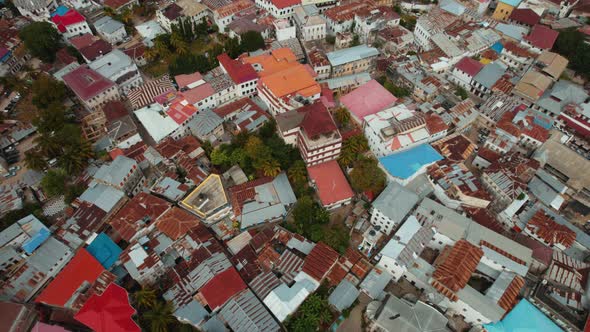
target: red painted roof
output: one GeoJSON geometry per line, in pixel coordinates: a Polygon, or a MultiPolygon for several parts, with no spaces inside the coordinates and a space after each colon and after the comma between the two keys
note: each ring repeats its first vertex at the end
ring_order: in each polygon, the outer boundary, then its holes
{"type": "Polygon", "coordinates": [[[101,75],[87,66],[83,65],[63,76],[63,79],[66,84],[77,96],[83,100],[87,100],[116,85],[110,80],[101,75]]]}
{"type": "Polygon", "coordinates": [[[101,39],[95,41],[91,44],[78,50],[87,60],[93,61],[99,57],[106,54],[110,53],[112,50],[112,45],[109,43],[101,39]]]}
{"type": "Polygon", "coordinates": [[[271,0],[272,3],[276,8],[281,9],[282,9],[300,4],[301,2],[301,0],[271,0]]]}
{"type": "Polygon", "coordinates": [[[199,225],[200,221],[193,215],[186,211],[176,207],[169,210],[163,215],[158,218],[156,227],[162,232],[172,239],[176,240],[185,234],[193,228],[199,225]]]}
{"type": "Polygon", "coordinates": [[[426,115],[425,119],[426,123],[426,126],[430,135],[433,135],[441,132],[448,129],[449,127],[439,115],[432,113],[427,115],[426,115]]]}
{"type": "Polygon", "coordinates": [[[249,98],[245,97],[241,99],[218,108],[212,111],[222,118],[231,115],[236,114],[242,111],[247,111],[249,110],[259,112],[263,112],[261,108],[249,98]]]}
{"type": "Polygon", "coordinates": [[[180,96],[182,98],[177,98],[177,100],[172,103],[169,108],[166,112],[176,123],[180,125],[186,121],[196,113],[197,113],[197,108],[191,104],[188,100],[180,96]]]}
{"type": "Polygon", "coordinates": [[[515,21],[515,22],[527,25],[532,26],[540,22],[541,17],[530,8],[517,8],[512,11],[509,20],[515,21]]]}
{"type": "Polygon", "coordinates": [[[89,33],[87,33],[82,35],[73,37],[69,39],[69,41],[75,48],[79,50],[90,45],[95,42],[98,38],[89,33]]]}
{"type": "Polygon", "coordinates": [[[353,197],[353,192],[336,159],[313,166],[307,168],[310,177],[317,187],[319,197],[324,206],[348,199],[353,197]]]}
{"type": "Polygon", "coordinates": [[[55,15],[51,18],[52,22],[57,25],[59,32],[65,32],[67,26],[80,23],[85,21],[85,17],[75,10],[70,8],[63,16],[55,15]]]}
{"type": "Polygon", "coordinates": [[[85,282],[92,284],[104,270],[100,262],[93,257],[86,249],[82,248],[71,260],[47,287],[43,291],[34,301],[38,303],[42,303],[59,307],[64,307],[77,289],[85,282]]]}
{"type": "Polygon", "coordinates": [[[336,125],[331,115],[328,110],[321,102],[318,101],[313,104],[308,105],[304,107],[306,113],[302,122],[301,127],[309,138],[324,134],[328,134],[334,132],[338,130],[336,125]]]}
{"type": "Polygon", "coordinates": [[[532,46],[542,49],[551,49],[553,46],[559,34],[557,31],[555,31],[548,27],[543,25],[537,24],[532,29],[529,35],[525,36],[524,39],[528,41],[532,46]]]}
{"type": "Polygon", "coordinates": [[[456,65],[455,67],[460,70],[466,73],[470,76],[474,77],[484,66],[483,64],[469,57],[465,57],[459,61],[456,65]]]}
{"type": "Polygon", "coordinates": [[[213,311],[225,304],[230,298],[247,287],[246,285],[239,275],[235,268],[231,267],[230,268],[221,273],[220,273],[215,276],[206,284],[201,288],[200,293],[207,303],[210,309],[213,311]]]}
{"type": "Polygon", "coordinates": [[[217,57],[220,64],[227,72],[234,82],[234,83],[239,84],[247,82],[255,79],[259,76],[254,69],[250,64],[245,64],[237,60],[231,59],[225,52],[217,57]]]}
{"type": "Polygon", "coordinates": [[[336,251],[327,245],[319,241],[316,245],[305,259],[302,271],[319,282],[323,279],[330,270],[337,260],[339,255],[336,251]]]}
{"type": "Polygon", "coordinates": [[[93,295],[84,305],[74,317],[75,319],[89,327],[96,332],[139,332],[140,328],[132,318],[136,311],[130,304],[127,291],[123,288],[113,283],[112,282],[101,295],[93,295]]]}
{"type": "Polygon", "coordinates": [[[104,0],[103,4],[108,7],[115,9],[117,9],[131,2],[131,0],[104,0]]]}

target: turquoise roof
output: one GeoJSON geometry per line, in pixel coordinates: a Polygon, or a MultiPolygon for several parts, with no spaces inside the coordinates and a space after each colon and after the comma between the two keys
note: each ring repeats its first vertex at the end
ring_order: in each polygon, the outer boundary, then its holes
{"type": "Polygon", "coordinates": [[[90,244],[86,249],[92,256],[98,260],[105,269],[109,269],[119,258],[122,251],[122,249],[115,244],[111,239],[111,238],[104,233],[100,233],[90,244]]]}
{"type": "Polygon", "coordinates": [[[555,332],[562,332],[562,329],[560,328],[537,308],[525,299],[522,299],[501,321],[489,324],[483,324],[484,328],[489,332],[517,332],[532,331],[555,332]]]}
{"type": "Polygon", "coordinates": [[[491,49],[497,53],[500,54],[502,51],[504,47],[502,43],[498,41],[499,42],[497,42],[491,46],[491,49]]]}
{"type": "Polygon", "coordinates": [[[395,154],[380,158],[379,161],[387,171],[389,173],[393,176],[398,178],[405,179],[409,178],[417,172],[422,167],[443,159],[443,157],[433,148],[427,144],[423,144],[418,146],[395,154]]]}
{"type": "Polygon", "coordinates": [[[53,14],[51,14],[52,17],[57,15],[58,16],[62,16],[66,14],[69,10],[69,8],[62,5],[61,5],[57,7],[53,14]]]}
{"type": "Polygon", "coordinates": [[[519,5],[521,1],[519,0],[501,0],[499,1],[505,4],[509,5],[515,8],[519,5]]]}

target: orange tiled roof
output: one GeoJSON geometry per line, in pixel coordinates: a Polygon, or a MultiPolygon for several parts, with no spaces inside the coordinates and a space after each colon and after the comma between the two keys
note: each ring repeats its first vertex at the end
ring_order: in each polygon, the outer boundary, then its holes
{"type": "Polygon", "coordinates": [[[516,305],[520,291],[525,284],[525,280],[520,276],[516,275],[507,288],[501,298],[497,302],[499,306],[508,312],[516,305]]]}
{"type": "Polygon", "coordinates": [[[434,272],[432,284],[438,291],[453,301],[457,301],[458,297],[457,292],[465,287],[471,277],[483,255],[483,250],[465,240],[458,240],[452,248],[446,247],[436,260],[435,264],[439,263],[434,272]]]}
{"type": "Polygon", "coordinates": [[[576,233],[567,227],[557,223],[548,215],[541,209],[535,213],[525,228],[542,239],[550,245],[561,244],[567,248],[571,247],[574,243],[576,239],[576,233]]]}

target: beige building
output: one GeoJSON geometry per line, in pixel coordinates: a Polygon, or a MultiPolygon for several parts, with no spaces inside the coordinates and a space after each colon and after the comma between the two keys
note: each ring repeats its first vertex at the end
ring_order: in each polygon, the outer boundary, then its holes
{"type": "Polygon", "coordinates": [[[118,88],[116,84],[107,78],[103,76],[88,66],[84,65],[77,68],[63,76],[63,81],[76,95],[84,106],[90,111],[97,111],[102,109],[103,105],[110,101],[119,100],[120,96],[118,88]]]}
{"type": "Polygon", "coordinates": [[[375,48],[363,45],[347,48],[327,53],[327,56],[331,66],[331,77],[339,77],[365,72],[372,72],[375,67],[375,60],[379,55],[379,51],[375,48]]]}

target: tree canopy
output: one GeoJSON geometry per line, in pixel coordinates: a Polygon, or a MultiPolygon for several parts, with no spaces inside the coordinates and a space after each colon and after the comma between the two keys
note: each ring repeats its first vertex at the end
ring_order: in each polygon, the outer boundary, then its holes
{"type": "Polygon", "coordinates": [[[51,63],[55,61],[57,51],[62,48],[61,37],[59,33],[52,24],[45,22],[33,22],[26,26],[21,30],[19,35],[26,47],[31,53],[34,56],[45,62],[51,63]]]}
{"type": "Polygon", "coordinates": [[[259,49],[264,48],[265,44],[264,40],[262,36],[259,32],[255,31],[249,31],[241,35],[241,41],[240,45],[243,52],[251,52],[259,49]]]}
{"type": "Polygon", "coordinates": [[[350,181],[352,186],[356,191],[363,192],[369,191],[376,193],[382,191],[386,184],[386,176],[382,169],[378,165],[378,161],[373,158],[368,158],[362,157],[354,163],[353,169],[350,173],[350,181]]]}
{"type": "Polygon", "coordinates": [[[586,78],[590,78],[590,45],[586,44],[586,39],[584,34],[575,28],[565,30],[560,32],[555,44],[553,50],[567,58],[569,61],[569,67],[574,70],[579,74],[586,78]]]}
{"type": "Polygon", "coordinates": [[[301,332],[314,331],[318,330],[321,325],[329,324],[334,319],[326,296],[323,296],[317,293],[313,293],[301,304],[296,313],[286,324],[288,331],[301,332]]]}
{"type": "Polygon", "coordinates": [[[46,109],[52,105],[57,104],[61,107],[62,102],[66,97],[67,93],[65,85],[61,82],[54,79],[48,75],[44,74],[40,74],[33,82],[32,87],[32,92],[33,96],[32,101],[33,105],[41,109],[46,109]]]}
{"type": "Polygon", "coordinates": [[[58,196],[64,194],[66,190],[66,184],[68,177],[67,173],[62,169],[50,169],[46,174],[41,181],[41,186],[44,192],[47,196],[52,197],[58,196]]]}

